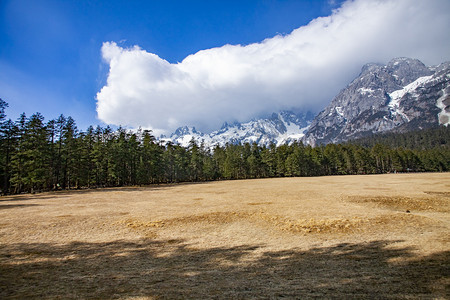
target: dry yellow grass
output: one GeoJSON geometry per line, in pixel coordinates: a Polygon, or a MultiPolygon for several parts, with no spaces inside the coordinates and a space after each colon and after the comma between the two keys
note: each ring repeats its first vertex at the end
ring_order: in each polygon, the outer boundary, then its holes
{"type": "Polygon", "coordinates": [[[269,179],[106,189],[0,197],[0,298],[94,298],[98,299],[219,298],[420,298],[450,299],[450,173],[406,174],[269,179]]]}

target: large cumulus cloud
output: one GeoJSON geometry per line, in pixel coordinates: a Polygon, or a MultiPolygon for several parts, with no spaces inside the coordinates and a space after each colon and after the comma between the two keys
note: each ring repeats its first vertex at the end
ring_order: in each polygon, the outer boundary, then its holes
{"type": "Polygon", "coordinates": [[[255,44],[245,45],[229,45],[200,51],[185,58],[181,63],[173,64],[136,46],[132,48],[123,48],[112,42],[104,42],[102,49],[102,57],[110,66],[107,83],[97,95],[97,110],[99,119],[109,124],[151,128],[157,133],[168,133],[182,125],[192,125],[206,131],[216,129],[225,121],[242,121],[281,109],[320,110],[358,73],[362,65],[368,62],[386,62],[395,57],[406,56],[420,59],[427,64],[436,64],[450,59],[450,40],[447,35],[450,24],[450,0],[356,0],[346,2],[329,16],[318,18],[284,36],[276,36],[255,44]]]}

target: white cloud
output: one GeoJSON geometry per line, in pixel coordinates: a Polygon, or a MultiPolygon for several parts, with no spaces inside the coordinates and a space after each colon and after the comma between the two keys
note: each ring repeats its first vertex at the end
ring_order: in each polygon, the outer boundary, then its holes
{"type": "Polygon", "coordinates": [[[368,62],[386,62],[395,57],[403,56],[417,58],[430,65],[439,63],[450,59],[450,40],[447,35],[450,24],[450,0],[357,0],[346,2],[329,16],[318,18],[286,35],[269,38],[259,43],[247,45],[229,45],[200,51],[185,58],[181,63],[173,64],[136,46],[127,50],[112,42],[103,43],[102,56],[110,66],[107,83],[97,95],[97,110],[99,119],[110,124],[152,128],[157,133],[168,133],[183,125],[191,125],[205,131],[216,129],[225,121],[246,121],[253,117],[283,109],[322,110],[336,94],[358,74],[362,65],[368,62]]]}

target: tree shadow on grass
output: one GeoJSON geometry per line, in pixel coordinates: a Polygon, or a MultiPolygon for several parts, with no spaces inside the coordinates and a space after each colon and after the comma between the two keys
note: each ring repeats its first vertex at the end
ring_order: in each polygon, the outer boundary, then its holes
{"type": "Polygon", "coordinates": [[[0,210],[6,209],[17,208],[23,208],[35,206],[40,206],[37,204],[8,204],[4,205],[0,204],[0,210]]]}
{"type": "Polygon", "coordinates": [[[47,193],[45,194],[25,194],[15,195],[1,196],[0,198],[0,202],[11,202],[26,201],[41,200],[48,199],[52,199],[58,197],[60,197],[56,193],[53,195],[47,193]]]}
{"type": "Polygon", "coordinates": [[[211,182],[183,182],[179,183],[170,183],[135,186],[113,187],[98,187],[75,189],[53,191],[49,191],[41,193],[32,194],[28,193],[14,195],[0,196],[0,202],[7,201],[21,201],[38,200],[49,199],[64,198],[70,196],[82,195],[87,194],[99,193],[112,192],[110,193],[119,192],[135,192],[148,191],[165,190],[180,186],[193,185],[200,185],[209,183],[211,182]]]}
{"type": "Polygon", "coordinates": [[[266,251],[258,246],[220,247],[205,249],[198,249],[188,246],[183,240],[169,240],[163,241],[141,240],[137,242],[119,241],[107,243],[74,243],[62,245],[44,243],[0,245],[0,298],[89,298],[104,299],[133,297],[202,299],[207,298],[230,299],[269,298],[446,298],[450,296],[448,283],[450,278],[450,252],[443,252],[420,258],[414,257],[412,248],[396,248],[393,241],[380,241],[352,244],[344,244],[307,250],[266,251]]]}

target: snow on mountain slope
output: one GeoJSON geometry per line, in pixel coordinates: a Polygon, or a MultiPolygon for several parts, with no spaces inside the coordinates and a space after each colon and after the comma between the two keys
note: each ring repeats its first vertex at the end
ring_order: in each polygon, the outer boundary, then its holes
{"type": "Polygon", "coordinates": [[[273,114],[270,118],[252,120],[245,123],[233,123],[231,124],[225,123],[220,130],[215,131],[209,134],[201,133],[194,128],[186,127],[180,127],[168,138],[163,137],[162,140],[179,144],[187,147],[193,138],[197,143],[204,143],[205,146],[210,147],[217,145],[223,146],[229,143],[233,144],[244,143],[256,143],[260,145],[267,145],[273,143],[279,146],[285,143],[291,143],[302,138],[309,125],[313,118],[312,113],[302,114],[298,114],[288,111],[281,111],[283,112],[273,114]]]}
{"type": "Polygon", "coordinates": [[[382,132],[391,131],[407,131],[442,125],[448,126],[450,119],[450,62],[444,63],[434,67],[427,67],[419,60],[407,58],[396,58],[385,66],[378,64],[368,64],[363,67],[360,75],[338,94],[331,102],[313,121],[304,138],[304,142],[312,144],[323,143],[334,143],[382,132]]]}
{"type": "MultiPolygon", "coordinates": [[[[440,110],[441,110],[438,115],[439,121],[439,123],[445,125],[443,126],[448,126],[450,123],[450,88],[448,87],[443,91],[443,95],[437,100],[437,105],[440,110]]],[[[450,73],[446,75],[450,78],[450,73]]]]}
{"type": "Polygon", "coordinates": [[[408,117],[402,112],[400,106],[399,108],[400,101],[405,94],[410,93],[414,93],[414,90],[418,88],[421,85],[425,83],[430,80],[433,76],[422,76],[424,77],[420,77],[413,82],[407,85],[401,89],[393,92],[389,94],[391,100],[390,101],[388,105],[393,114],[399,114],[405,117],[407,121],[409,121],[408,117]]]}
{"type": "Polygon", "coordinates": [[[329,105],[313,119],[312,114],[298,114],[288,111],[273,114],[270,118],[257,119],[244,123],[224,124],[221,129],[208,134],[202,133],[193,128],[187,127],[180,127],[168,138],[162,138],[163,141],[170,141],[187,147],[193,138],[198,144],[202,142],[207,146],[243,143],[255,143],[262,145],[291,143],[296,140],[301,140],[306,144],[332,143],[344,141],[377,133],[391,131],[407,131],[442,125],[448,126],[450,122],[450,62],[431,67],[427,67],[417,59],[403,58],[396,58],[386,65],[376,64],[366,64],[359,75],[333,99],[329,105]]]}

